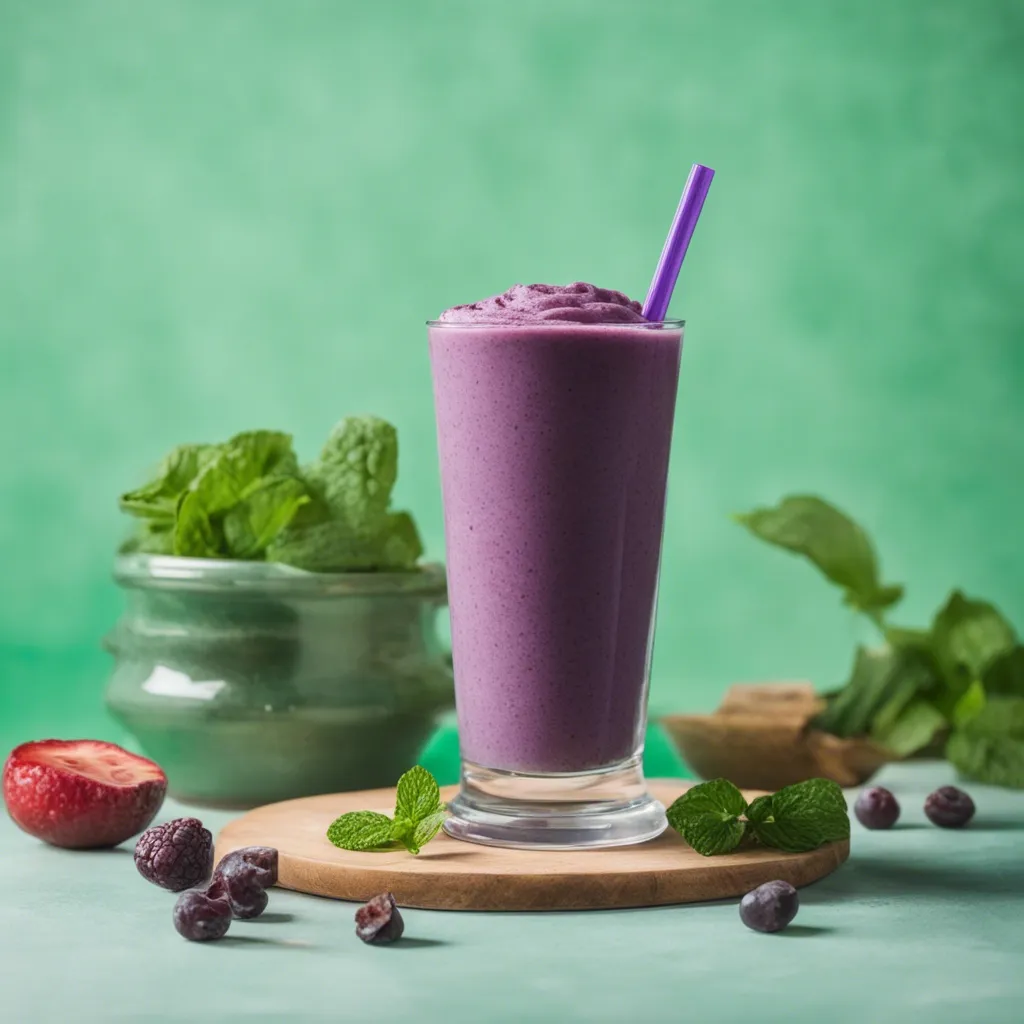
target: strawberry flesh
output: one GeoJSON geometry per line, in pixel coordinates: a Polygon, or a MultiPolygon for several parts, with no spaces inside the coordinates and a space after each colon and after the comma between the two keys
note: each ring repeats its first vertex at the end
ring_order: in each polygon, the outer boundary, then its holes
{"type": "Polygon", "coordinates": [[[11,752],[3,768],[3,795],[10,816],[22,830],[53,845],[69,848],[91,848],[115,846],[146,828],[154,818],[166,795],[167,779],[157,764],[108,742],[89,740],[45,740],[21,745],[11,752]]]}

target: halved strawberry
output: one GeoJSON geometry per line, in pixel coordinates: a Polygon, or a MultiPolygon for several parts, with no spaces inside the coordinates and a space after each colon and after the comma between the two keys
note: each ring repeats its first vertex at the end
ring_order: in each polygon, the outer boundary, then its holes
{"type": "Polygon", "coordinates": [[[165,773],[153,762],[107,742],[88,740],[44,740],[23,744],[12,751],[3,768],[3,795],[10,816],[22,830],[51,844],[69,848],[113,847],[148,827],[164,800],[167,784],[165,773]]]}

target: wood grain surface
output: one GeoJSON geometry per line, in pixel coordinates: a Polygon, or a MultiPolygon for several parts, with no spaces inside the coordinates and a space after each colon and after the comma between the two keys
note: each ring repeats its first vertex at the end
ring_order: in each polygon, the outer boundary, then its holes
{"type": "MultiPolygon", "coordinates": [[[[834,871],[849,855],[849,842],[835,843],[801,855],[761,849],[707,858],[698,855],[671,829],[654,841],[630,847],[580,851],[523,851],[483,846],[454,840],[442,833],[415,857],[404,851],[352,852],[337,849],[324,837],[328,825],[343,812],[362,809],[392,813],[395,790],[387,789],[304,798],[260,807],[231,822],[217,837],[217,858],[236,848],[259,844],[276,847],[280,854],[280,885],[300,892],[361,902],[390,889],[399,905],[431,909],[509,911],[619,908],[688,903],[739,896],[767,880],[784,879],[799,888],[834,871]]],[[[667,806],[689,785],[679,780],[652,780],[650,791],[667,806]]],[[[450,800],[457,790],[453,786],[442,790],[442,799],[450,800]]]]}

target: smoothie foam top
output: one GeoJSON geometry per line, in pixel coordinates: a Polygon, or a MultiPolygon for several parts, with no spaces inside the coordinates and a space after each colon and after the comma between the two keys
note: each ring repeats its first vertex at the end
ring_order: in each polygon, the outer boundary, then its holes
{"type": "Polygon", "coordinates": [[[630,299],[623,293],[582,282],[577,282],[564,286],[544,284],[514,285],[503,293],[469,304],[454,306],[440,315],[439,321],[452,323],[511,324],[525,324],[549,321],[581,323],[645,323],[640,303],[630,299]]]}

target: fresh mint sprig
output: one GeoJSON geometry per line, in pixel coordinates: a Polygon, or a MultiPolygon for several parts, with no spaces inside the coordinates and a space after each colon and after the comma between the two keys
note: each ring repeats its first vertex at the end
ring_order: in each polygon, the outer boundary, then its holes
{"type": "Polygon", "coordinates": [[[695,851],[704,856],[724,854],[736,849],[746,838],[786,852],[807,852],[827,843],[849,838],[850,830],[848,812],[841,788],[830,780],[812,779],[783,788],[774,794],[758,797],[748,805],[740,790],[728,780],[718,779],[696,785],[681,796],[667,809],[668,822],[695,851]]]}
{"type": "Polygon", "coordinates": [[[439,833],[446,816],[446,809],[440,798],[439,786],[433,775],[421,766],[414,766],[398,780],[394,818],[372,811],[353,811],[338,817],[327,829],[327,838],[334,846],[351,851],[379,851],[403,846],[414,856],[439,833]]]}

